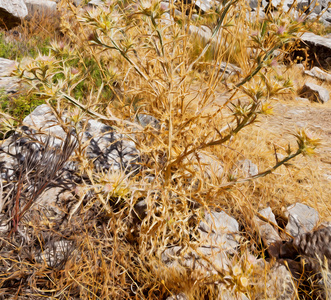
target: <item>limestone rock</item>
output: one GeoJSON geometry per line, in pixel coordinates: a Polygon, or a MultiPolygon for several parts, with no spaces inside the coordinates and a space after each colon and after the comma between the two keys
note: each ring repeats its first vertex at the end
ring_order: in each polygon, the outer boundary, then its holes
{"type": "Polygon", "coordinates": [[[239,160],[235,165],[235,167],[233,171],[232,172],[233,176],[238,176],[251,177],[256,175],[259,173],[257,165],[252,162],[251,160],[247,159],[242,159],[244,160],[239,160]]]}
{"type": "Polygon", "coordinates": [[[310,82],[306,82],[299,92],[300,96],[306,98],[307,98],[311,101],[326,103],[329,99],[330,98],[329,91],[326,89],[318,85],[314,84],[310,82]]]}
{"type": "Polygon", "coordinates": [[[10,76],[13,71],[14,71],[16,67],[16,63],[15,61],[3,58],[0,58],[0,77],[6,77],[10,76]]]}
{"type": "Polygon", "coordinates": [[[167,297],[166,300],[188,300],[188,298],[185,293],[181,293],[171,296],[167,297]]]}
{"type": "Polygon", "coordinates": [[[305,71],[305,74],[319,79],[327,82],[331,82],[331,74],[328,73],[324,71],[317,67],[313,67],[311,70],[307,71],[305,71]]]}
{"type": "Polygon", "coordinates": [[[136,118],[136,122],[142,126],[145,127],[150,126],[156,129],[160,129],[160,122],[154,117],[150,115],[144,114],[138,114],[136,118]]]}
{"type": "Polygon", "coordinates": [[[285,266],[277,263],[268,271],[267,277],[266,288],[268,299],[290,300],[294,298],[295,294],[295,285],[292,278],[291,274],[285,266]]]}
{"type": "Polygon", "coordinates": [[[17,26],[21,21],[21,20],[27,16],[28,12],[27,8],[23,0],[0,0],[0,17],[1,21],[0,23],[0,27],[7,29],[11,29],[13,27],[17,26]]]}
{"type": "Polygon", "coordinates": [[[53,1],[45,0],[24,0],[26,5],[28,9],[28,14],[27,18],[30,19],[36,16],[51,16],[56,14],[57,10],[57,3],[53,1]]]}
{"type": "Polygon", "coordinates": [[[201,272],[207,276],[216,275],[218,274],[217,270],[229,270],[230,261],[226,254],[223,250],[216,247],[198,247],[196,251],[189,249],[184,250],[181,246],[173,246],[165,250],[161,255],[161,259],[167,266],[171,268],[175,268],[178,270],[183,269],[181,270],[189,269],[193,271],[197,271],[201,272]]]}
{"type": "Polygon", "coordinates": [[[94,160],[95,166],[102,169],[123,170],[129,171],[135,170],[140,167],[137,163],[139,162],[139,154],[137,149],[133,140],[122,134],[115,132],[113,128],[95,120],[89,120],[86,130],[83,137],[83,142],[89,141],[89,144],[87,148],[87,154],[89,158],[94,160]]]}
{"type": "Polygon", "coordinates": [[[0,77],[0,92],[1,90],[8,94],[15,94],[22,88],[20,79],[16,77],[0,77]]]}
{"type": "MultiPolygon", "coordinates": [[[[268,246],[268,250],[269,254],[273,257],[278,257],[279,253],[279,248],[282,241],[278,233],[278,230],[270,224],[269,223],[264,221],[257,217],[254,217],[254,222],[260,236],[265,245],[268,246]]],[[[277,225],[274,214],[272,212],[270,207],[269,207],[259,212],[261,215],[273,223],[277,225]]]]}
{"type": "Polygon", "coordinates": [[[286,227],[286,231],[290,233],[291,235],[295,237],[304,233],[311,231],[317,224],[319,220],[319,216],[318,212],[314,209],[306,205],[300,203],[296,203],[288,207],[284,215],[288,218],[288,223],[286,227]]]}
{"type": "Polygon", "coordinates": [[[302,42],[304,43],[303,46],[308,46],[309,50],[310,57],[315,57],[315,54],[316,55],[319,62],[326,68],[330,68],[331,66],[331,39],[327,38],[328,37],[323,37],[310,32],[305,32],[301,37],[302,42]]]}
{"type": "Polygon", "coordinates": [[[71,241],[63,240],[59,240],[61,241],[56,241],[46,246],[44,251],[43,251],[38,255],[36,257],[36,261],[40,263],[45,262],[48,266],[53,267],[59,266],[60,265],[66,262],[71,255],[72,255],[74,251],[74,247],[72,242],[71,241]]]}
{"type": "Polygon", "coordinates": [[[239,245],[237,241],[239,230],[239,224],[235,219],[224,212],[218,212],[214,211],[208,212],[206,210],[204,220],[200,222],[199,226],[199,230],[201,237],[201,241],[205,244],[209,246],[218,246],[225,250],[231,251],[239,245]]]}

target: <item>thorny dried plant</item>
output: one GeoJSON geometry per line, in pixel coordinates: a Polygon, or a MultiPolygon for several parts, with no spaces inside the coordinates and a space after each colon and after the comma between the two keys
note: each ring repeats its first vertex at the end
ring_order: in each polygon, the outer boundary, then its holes
{"type": "MultiPolygon", "coordinates": [[[[255,123],[260,114],[272,113],[269,101],[291,89],[291,81],[273,70],[276,61],[288,52],[303,31],[302,22],[281,11],[270,14],[261,22],[258,18],[252,21],[247,20],[247,2],[240,0],[231,0],[193,21],[190,17],[192,11],[177,12],[171,0],[168,7],[159,1],[109,1],[102,7],[83,10],[76,9],[69,1],[63,1],[62,30],[70,42],[53,42],[49,56],[41,56],[19,70],[19,75],[27,81],[35,92],[57,113],[60,121],[63,112],[72,117],[72,122],[85,128],[89,118],[97,119],[134,141],[141,155],[141,167],[138,173],[96,171],[87,157],[77,132],[79,174],[83,179],[75,191],[77,202],[68,213],[70,228],[57,228],[62,236],[76,240],[77,257],[67,260],[60,274],[50,268],[43,276],[32,267],[33,288],[45,284],[47,290],[35,289],[40,294],[58,298],[125,299],[158,299],[179,291],[185,291],[193,299],[213,299],[219,296],[218,283],[226,284],[236,292],[250,293],[248,256],[243,255],[246,245],[237,250],[232,260],[234,267],[229,270],[221,270],[215,275],[201,276],[201,270],[168,268],[159,258],[167,247],[180,246],[183,252],[198,248],[201,244],[197,226],[210,209],[234,209],[243,220],[251,218],[258,200],[247,199],[246,193],[253,196],[260,192],[254,185],[255,180],[270,174],[300,154],[311,154],[319,141],[310,138],[302,131],[297,134],[298,146],[294,151],[289,147],[284,156],[256,175],[236,178],[230,175],[238,153],[242,156],[238,136],[255,123]],[[222,85],[225,74],[220,67],[223,61],[236,63],[243,70],[241,75],[227,82],[227,88],[222,85]],[[208,174],[203,156],[214,157],[224,168],[222,174],[208,174]],[[205,23],[212,29],[209,37],[203,41],[196,35],[190,34],[190,26],[198,26],[205,23]],[[140,113],[154,117],[158,126],[143,126],[135,122],[140,113]],[[145,208],[142,213],[138,211],[142,200],[145,208]],[[88,199],[88,191],[93,191],[92,196],[88,199]],[[254,182],[244,187],[244,182],[254,182]]],[[[32,172],[29,166],[44,155],[32,150],[16,185],[14,203],[18,203],[22,187],[19,183],[30,177],[35,180],[38,173],[44,177],[30,193],[26,203],[20,210],[14,209],[15,225],[39,195],[41,191],[60,169],[73,151],[74,144],[68,136],[63,158],[53,159],[54,168],[47,170],[41,166],[32,172]]],[[[39,224],[34,226],[35,240],[41,240],[43,231],[53,232],[39,224]]],[[[52,149],[43,159],[52,160],[51,155],[59,153],[52,149]]],[[[0,277],[5,287],[10,286],[10,281],[0,277]]],[[[7,258],[1,257],[3,265],[7,264],[7,258]]]]}

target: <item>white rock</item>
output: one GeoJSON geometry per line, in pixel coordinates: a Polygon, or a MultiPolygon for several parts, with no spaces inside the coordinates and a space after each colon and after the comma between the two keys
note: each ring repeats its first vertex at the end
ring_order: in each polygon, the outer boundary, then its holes
{"type": "Polygon", "coordinates": [[[328,90],[320,86],[310,82],[306,82],[299,92],[301,97],[303,97],[307,98],[311,101],[325,103],[329,100],[330,97],[329,92],[328,90]]]}
{"type": "Polygon", "coordinates": [[[286,231],[290,233],[291,235],[295,237],[304,233],[311,231],[317,224],[319,220],[319,216],[318,212],[314,209],[304,204],[300,203],[297,203],[290,206],[286,209],[285,215],[288,219],[288,223],[286,227],[286,231]]]}
{"type": "Polygon", "coordinates": [[[28,9],[28,14],[27,18],[30,19],[36,16],[45,16],[49,17],[57,13],[57,3],[53,1],[45,0],[24,0],[26,5],[28,9]]]}
{"type": "Polygon", "coordinates": [[[328,73],[324,71],[317,67],[313,67],[311,70],[307,71],[305,71],[305,74],[319,79],[327,82],[331,83],[331,74],[328,73]]]}
{"type": "Polygon", "coordinates": [[[210,246],[218,246],[225,250],[227,250],[231,252],[239,245],[237,240],[239,231],[239,224],[235,219],[224,212],[211,211],[211,213],[205,212],[204,220],[200,222],[199,227],[199,231],[201,236],[201,240],[205,245],[210,246]]]}
{"type": "Polygon", "coordinates": [[[19,24],[21,20],[25,18],[28,14],[28,10],[23,0],[0,0],[0,19],[2,19],[1,25],[0,26],[5,26],[6,29],[10,29],[15,26],[19,24]]]}

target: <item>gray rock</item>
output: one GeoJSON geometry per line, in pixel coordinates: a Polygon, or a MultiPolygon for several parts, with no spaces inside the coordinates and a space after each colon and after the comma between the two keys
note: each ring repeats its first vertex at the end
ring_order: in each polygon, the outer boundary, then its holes
{"type": "MultiPolygon", "coordinates": [[[[16,162],[14,158],[8,154],[4,153],[1,153],[1,147],[0,150],[0,172],[1,176],[0,180],[3,179],[7,180],[11,180],[14,173],[16,169],[16,162]]],[[[1,209],[0,211],[1,213],[1,209]]]]}
{"type": "Polygon", "coordinates": [[[138,161],[139,163],[139,154],[134,142],[131,138],[119,133],[115,132],[113,128],[95,120],[89,120],[86,130],[83,137],[83,142],[89,141],[89,144],[87,148],[87,154],[90,159],[93,159],[97,168],[106,169],[131,171],[139,168],[138,161]]]}
{"type": "Polygon", "coordinates": [[[200,221],[199,228],[199,232],[201,236],[201,242],[208,246],[220,246],[223,250],[227,250],[231,252],[239,245],[237,240],[239,231],[239,225],[237,221],[233,218],[224,212],[217,212],[213,211],[209,212],[205,212],[204,220],[200,221]]]}
{"type": "Polygon", "coordinates": [[[45,250],[40,253],[36,257],[36,261],[40,263],[44,262],[45,263],[49,266],[51,267],[55,267],[64,264],[73,253],[75,249],[74,248],[73,244],[71,241],[63,240],[59,240],[61,241],[56,241],[52,243],[45,247],[45,250]]]}
{"type": "Polygon", "coordinates": [[[171,296],[167,297],[166,300],[188,300],[188,298],[185,293],[181,293],[171,296]]]}
{"type": "Polygon", "coordinates": [[[268,271],[267,276],[266,287],[267,299],[293,300],[296,293],[295,288],[295,284],[292,278],[290,271],[283,265],[277,263],[268,271]]]}
{"type": "Polygon", "coordinates": [[[307,98],[311,101],[325,103],[328,101],[330,97],[329,92],[328,90],[318,85],[314,84],[310,82],[306,82],[299,92],[299,95],[302,97],[307,98]]]}
{"type": "Polygon", "coordinates": [[[331,12],[327,12],[329,11],[326,12],[321,15],[321,19],[329,23],[331,23],[331,12]]]}
{"type": "Polygon", "coordinates": [[[55,138],[53,139],[54,146],[59,146],[63,143],[61,142],[66,138],[66,134],[62,127],[59,125],[59,121],[54,114],[51,108],[48,105],[44,104],[35,108],[35,109],[32,113],[25,117],[23,121],[23,125],[30,129],[33,129],[37,131],[45,133],[46,135],[40,135],[38,136],[40,141],[44,141],[47,134],[50,135],[55,138]]]}
{"type": "Polygon", "coordinates": [[[314,209],[306,205],[300,203],[296,203],[288,207],[284,215],[288,218],[288,223],[286,227],[286,231],[294,237],[303,234],[312,230],[317,224],[319,220],[319,216],[318,212],[314,209]]]}
{"type": "Polygon", "coordinates": [[[0,77],[6,77],[10,76],[15,69],[16,67],[16,63],[15,61],[3,58],[0,58],[0,77]]]}
{"type": "Polygon", "coordinates": [[[305,32],[301,37],[302,42],[304,47],[308,46],[309,50],[310,57],[317,57],[318,61],[323,67],[327,68],[331,67],[331,39],[329,38],[320,36],[310,32],[305,32]]]}
{"type": "Polygon", "coordinates": [[[37,199],[35,203],[35,207],[38,211],[42,211],[43,217],[54,220],[59,220],[66,215],[65,214],[62,208],[61,210],[60,204],[74,197],[72,195],[70,192],[64,190],[60,187],[51,187],[53,188],[46,189],[37,199]]]}
{"type": "Polygon", "coordinates": [[[7,94],[15,94],[22,89],[21,79],[20,79],[16,77],[0,77],[0,91],[4,92],[7,94]]]}
{"type": "Polygon", "coordinates": [[[213,179],[214,177],[219,178],[223,175],[223,167],[220,161],[215,157],[209,154],[206,154],[202,152],[198,152],[200,153],[196,154],[196,158],[198,159],[199,166],[202,170],[204,172],[204,176],[210,179],[213,179]]]}
{"type": "Polygon", "coordinates": [[[93,7],[103,6],[104,4],[104,2],[100,0],[93,0],[88,2],[88,6],[93,7]]]}
{"type": "Polygon", "coordinates": [[[317,67],[313,67],[311,70],[307,71],[305,71],[305,74],[319,79],[325,81],[329,83],[331,83],[331,74],[328,73],[324,71],[317,67]]]}
{"type": "Polygon", "coordinates": [[[244,160],[240,160],[234,165],[236,166],[232,173],[234,177],[235,176],[242,175],[245,177],[251,177],[256,175],[259,173],[257,165],[254,164],[251,160],[247,159],[242,159],[244,160]]]}
{"type": "Polygon", "coordinates": [[[274,213],[273,213],[271,208],[269,207],[266,208],[258,212],[260,213],[260,214],[271,222],[277,225],[277,221],[276,221],[274,213]]]}
{"type": "MultiPolygon", "coordinates": [[[[269,223],[264,221],[257,217],[254,217],[254,223],[264,244],[269,247],[268,248],[267,250],[272,257],[277,257],[279,252],[279,248],[282,242],[277,229],[272,225],[269,223]]],[[[272,223],[277,225],[277,223],[274,215],[272,212],[270,207],[269,207],[259,212],[261,215],[272,223]]]]}
{"type": "Polygon", "coordinates": [[[198,27],[199,26],[191,25],[190,24],[189,30],[189,34],[193,36],[197,36],[200,40],[201,39],[204,44],[206,44],[212,37],[212,32],[208,27],[203,25],[198,27]]]}
{"type": "Polygon", "coordinates": [[[3,19],[0,23],[0,27],[7,29],[10,29],[20,24],[21,20],[27,16],[28,12],[27,8],[23,0],[0,0],[0,19],[3,19]]]}
{"type": "Polygon", "coordinates": [[[240,292],[231,291],[228,287],[221,285],[219,287],[219,296],[218,294],[217,300],[249,300],[249,299],[244,293],[240,292]]]}
{"type": "Polygon", "coordinates": [[[150,115],[144,114],[138,114],[136,118],[136,122],[139,124],[144,127],[147,127],[148,125],[156,129],[160,129],[160,122],[154,117],[150,115]]]}
{"type": "Polygon", "coordinates": [[[229,270],[230,261],[227,256],[225,251],[219,248],[215,247],[198,247],[196,251],[187,249],[185,250],[179,246],[175,246],[167,249],[161,254],[161,259],[167,266],[172,268],[176,268],[178,270],[183,269],[197,270],[203,273],[207,276],[216,275],[218,274],[217,270],[229,270]]]}
{"type": "Polygon", "coordinates": [[[28,14],[27,19],[31,19],[36,16],[51,16],[56,14],[57,10],[57,3],[53,1],[45,0],[24,0],[26,5],[28,9],[28,14]]]}

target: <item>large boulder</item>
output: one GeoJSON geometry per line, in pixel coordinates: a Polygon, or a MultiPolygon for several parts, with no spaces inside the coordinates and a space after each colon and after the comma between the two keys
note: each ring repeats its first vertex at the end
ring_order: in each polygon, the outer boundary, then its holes
{"type": "Polygon", "coordinates": [[[16,26],[20,23],[22,19],[26,17],[28,13],[28,10],[23,0],[0,0],[0,27],[4,28],[9,29],[16,26]]]}

